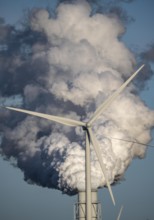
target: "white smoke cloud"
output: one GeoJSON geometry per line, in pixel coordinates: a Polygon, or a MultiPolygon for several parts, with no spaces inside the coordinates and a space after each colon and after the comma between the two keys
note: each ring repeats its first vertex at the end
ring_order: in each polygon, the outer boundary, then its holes
{"type": "MultiPolygon", "coordinates": [[[[54,99],[45,106],[41,103],[35,107],[36,111],[42,111],[58,115],[61,115],[79,120],[86,120],[104,100],[122,84],[125,78],[130,76],[133,70],[135,62],[134,56],[118,38],[125,32],[121,22],[116,19],[100,14],[91,15],[91,9],[89,5],[86,1],[77,1],[73,4],[60,4],[57,10],[57,14],[56,18],[50,18],[47,10],[40,10],[34,13],[31,19],[31,25],[32,29],[45,34],[49,43],[49,47],[46,53],[42,52],[39,57],[47,60],[49,67],[47,73],[40,75],[46,89],[54,99]]],[[[28,116],[22,121],[12,130],[8,129],[5,136],[16,143],[16,149],[18,153],[15,157],[17,158],[19,167],[24,171],[25,179],[36,183],[40,185],[57,188],[69,194],[74,193],[78,190],[84,190],[85,186],[85,140],[84,133],[80,128],[73,129],[33,117],[28,116]]],[[[97,121],[93,127],[100,145],[102,156],[110,183],[114,183],[118,176],[122,176],[134,157],[144,158],[146,147],[141,145],[128,143],[116,140],[112,140],[108,137],[113,137],[132,140],[147,143],[151,140],[150,130],[154,124],[154,112],[147,107],[134,92],[136,87],[131,84],[104,113],[97,121]]],[[[91,164],[92,186],[94,189],[105,186],[106,182],[102,173],[92,146],[91,147],[91,164]]],[[[38,86],[27,84],[24,89],[24,94],[25,102],[30,103],[34,101],[41,93],[43,89],[38,86]]],[[[43,47],[37,44],[33,49],[33,62],[38,57],[37,52],[43,47]]]]}
{"type": "Polygon", "coordinates": [[[131,73],[134,60],[133,56],[125,46],[117,38],[125,31],[121,24],[117,20],[98,14],[90,16],[91,11],[87,2],[82,1],[75,4],[61,4],[57,10],[57,19],[50,19],[47,11],[43,10],[39,11],[32,20],[32,27],[38,31],[42,31],[47,35],[48,39],[52,46],[48,53],[48,61],[51,67],[47,80],[49,89],[56,97],[65,101],[68,100],[78,105],[85,105],[89,99],[96,98],[99,93],[103,92],[104,84],[106,85],[104,73],[109,70],[115,77],[119,77],[119,70],[123,76],[127,76],[131,73]]]}

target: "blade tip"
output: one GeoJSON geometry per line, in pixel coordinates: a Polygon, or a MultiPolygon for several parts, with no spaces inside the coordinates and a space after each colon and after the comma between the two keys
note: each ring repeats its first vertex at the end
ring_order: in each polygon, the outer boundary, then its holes
{"type": "Polygon", "coordinates": [[[144,64],[141,66],[144,67],[146,65],[144,64]]]}
{"type": "Polygon", "coordinates": [[[140,67],[140,70],[146,65],[144,64],[143,63],[140,67]]]}

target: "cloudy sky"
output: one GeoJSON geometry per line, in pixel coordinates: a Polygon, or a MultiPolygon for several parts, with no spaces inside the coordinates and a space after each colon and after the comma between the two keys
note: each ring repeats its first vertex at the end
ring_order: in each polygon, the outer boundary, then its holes
{"type": "MultiPolygon", "coordinates": [[[[135,82],[140,96],[151,110],[146,113],[146,108],[138,109],[142,105],[140,101],[136,104],[126,100],[136,109],[139,120],[135,122],[133,129],[128,126],[126,130],[130,136],[126,136],[125,131],[121,131],[123,124],[118,124],[117,128],[114,123],[116,119],[112,111],[114,107],[104,116],[112,120],[113,126],[106,126],[105,135],[110,127],[115,135],[114,126],[123,137],[132,137],[140,127],[153,127],[154,89],[153,65],[154,59],[154,32],[153,28],[154,14],[154,4],[152,0],[144,1],[133,1],[129,3],[123,1],[119,4],[114,1],[98,1],[99,5],[93,5],[93,14],[97,10],[113,18],[113,23],[105,17],[97,17],[97,26],[102,25],[103,31],[98,32],[95,26],[91,26],[98,36],[94,37],[89,28],[80,34],[74,30],[67,34],[67,15],[72,12],[73,8],[65,8],[61,6],[59,10],[58,24],[47,19],[47,11],[41,9],[49,7],[52,18],[57,1],[15,1],[12,6],[9,1],[0,1],[0,15],[3,19],[1,27],[1,49],[2,59],[1,64],[6,73],[1,71],[0,94],[1,105],[23,106],[35,110],[45,111],[46,106],[48,113],[56,114],[58,109],[65,103],[65,110],[58,112],[79,119],[81,115],[89,114],[93,111],[92,100],[97,97],[96,106],[103,100],[99,95],[99,91],[105,96],[105,92],[109,92],[102,80],[112,80],[112,86],[119,86],[119,78],[115,77],[117,72],[122,72],[122,78],[127,78],[133,69],[136,56],[136,63],[146,62],[145,72],[149,80],[144,77],[135,82]],[[28,31],[24,30],[20,31],[21,26],[20,22],[24,20],[24,10],[39,7],[39,11],[31,13],[30,19],[31,27],[31,39],[28,31]],[[86,75],[78,74],[81,70],[77,63],[80,64],[84,74],[95,71],[97,77],[90,76],[87,80],[92,89],[86,92],[88,88],[82,82],[86,75]],[[107,43],[106,38],[115,42],[116,47],[115,54],[112,52],[114,48],[105,47],[107,43]],[[112,72],[111,77],[99,78],[97,72],[112,72]],[[120,40],[133,52],[131,52],[117,44],[117,34],[120,40]],[[98,59],[94,60],[94,55],[97,50],[97,44],[104,52],[102,56],[100,49],[98,59]],[[63,73],[61,82],[58,74],[60,70],[68,74],[69,80],[63,73]],[[13,39],[11,25],[17,28],[13,39]],[[84,52],[84,59],[80,59],[76,54],[84,52]],[[91,84],[92,80],[97,80],[97,88],[91,84]],[[79,45],[78,41],[83,36],[89,43],[82,40],[79,45]],[[63,34],[56,28],[60,23],[63,34]],[[100,63],[100,57],[104,58],[103,64],[100,63]],[[116,16],[124,23],[117,22],[116,16]],[[57,89],[57,86],[63,88],[62,92],[57,89]],[[99,36],[106,36],[105,40],[99,36]],[[125,63],[119,64],[122,59],[125,63]],[[61,50],[56,49],[57,44],[61,50]],[[135,130],[132,134],[129,130],[135,130]],[[89,60],[93,61],[86,65],[89,60]],[[87,110],[83,109],[86,104],[87,110]],[[54,35],[60,37],[55,39],[54,35]],[[71,75],[69,69],[74,73],[71,75]],[[52,49],[47,49],[48,45],[52,49]],[[68,55],[66,58],[63,53],[68,55]],[[68,84],[68,90],[65,89],[68,84]],[[6,64],[2,63],[3,59],[6,64]],[[76,99],[73,97],[81,97],[76,99]]],[[[73,219],[73,206],[76,201],[76,196],[70,196],[63,194],[59,190],[45,188],[37,185],[49,186],[43,179],[48,179],[48,172],[44,169],[44,175],[39,180],[32,175],[34,168],[40,166],[36,151],[40,146],[46,161],[45,168],[48,168],[48,157],[53,145],[67,144],[71,152],[66,152],[67,157],[71,159],[72,148],[79,155],[78,160],[84,153],[77,144],[78,139],[74,143],[75,149],[70,144],[68,137],[72,132],[68,129],[56,127],[51,129],[48,123],[29,118],[20,118],[16,115],[10,115],[3,110],[0,124],[1,140],[5,131],[5,141],[1,142],[2,147],[0,161],[0,171],[1,175],[0,186],[0,218],[8,220],[13,219],[29,220],[34,219],[73,219]],[[25,130],[30,126],[34,127],[31,133],[25,130]],[[24,161],[28,157],[33,158],[29,160],[29,167],[24,161]],[[28,150],[24,152],[20,150],[25,144],[28,150]],[[37,132],[38,142],[32,141],[37,132]],[[16,158],[19,169],[12,165],[17,163],[12,158],[16,158]],[[10,161],[3,160],[5,156],[9,157],[10,161]],[[28,184],[29,179],[36,184],[28,184]],[[64,135],[59,137],[57,131],[64,135]],[[27,182],[24,181],[23,171],[27,182]],[[34,159],[38,159],[35,164],[34,159]],[[45,129],[44,133],[40,130],[45,129]]],[[[99,199],[102,204],[103,219],[115,219],[121,204],[125,205],[122,219],[133,219],[141,220],[154,218],[153,206],[154,202],[154,193],[153,189],[154,177],[152,169],[154,156],[153,147],[148,147],[146,157],[142,160],[134,159],[119,184],[115,185],[113,189],[117,204],[114,208],[106,189],[99,189],[99,199]]],[[[73,25],[77,23],[81,15],[84,22],[88,25],[93,25],[88,18],[88,7],[85,3],[74,15],[73,25]]],[[[142,157],[144,147],[138,145],[133,152],[138,157],[142,157]]],[[[71,187],[75,187],[73,180],[70,185],[65,181],[66,188],[61,184],[59,188],[71,192],[71,187]]],[[[150,141],[149,133],[145,136],[146,128],[140,140],[150,141]]],[[[58,167],[55,161],[52,172],[65,166],[65,163],[58,167]]],[[[119,169],[123,172],[122,167],[127,167],[126,160],[122,161],[119,169]]],[[[117,111],[124,121],[126,109],[125,111],[117,111]]],[[[95,129],[102,133],[102,127],[98,124],[95,129]]],[[[109,141],[98,136],[104,143],[108,145],[109,141]]],[[[116,104],[124,108],[124,104],[119,100],[116,104]]],[[[96,177],[99,187],[103,184],[96,177]]],[[[51,187],[55,188],[56,184],[53,180],[51,187]]],[[[115,163],[111,155],[111,166],[115,163]]],[[[109,122],[103,118],[104,124],[109,122]]],[[[116,147],[113,139],[111,144],[116,147]]],[[[79,136],[81,131],[75,131],[79,136]]],[[[129,89],[125,95],[129,96],[129,89]]],[[[127,144],[121,146],[129,148],[127,144]]],[[[42,166],[37,170],[42,171],[42,166]]],[[[153,140],[149,144],[154,145],[153,140]]],[[[129,116],[127,120],[131,122],[129,116]]],[[[134,100],[138,101],[133,95],[134,100]]]]}

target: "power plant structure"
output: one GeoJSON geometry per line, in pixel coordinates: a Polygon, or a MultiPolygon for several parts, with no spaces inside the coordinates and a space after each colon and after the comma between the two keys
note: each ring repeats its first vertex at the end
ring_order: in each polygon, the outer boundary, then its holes
{"type": "Polygon", "coordinates": [[[90,163],[91,161],[90,144],[93,148],[96,155],[101,169],[105,180],[105,184],[108,188],[110,196],[114,205],[115,205],[115,201],[113,195],[109,180],[108,179],[106,171],[106,167],[104,164],[103,159],[101,155],[101,150],[95,134],[94,133],[92,129],[92,127],[94,123],[100,116],[111,104],[117,97],[134,78],[143,67],[145,65],[142,65],[139,69],[132,74],[122,85],[97,108],[88,122],[79,121],[67,118],[51,115],[41,113],[17,108],[7,107],[6,108],[14,111],[26,113],[26,114],[35,116],[53,121],[63,125],[66,125],[72,127],[80,127],[84,130],[86,135],[85,158],[85,191],[79,191],[78,194],[78,201],[75,206],[75,220],[100,220],[101,218],[101,211],[100,204],[98,201],[97,194],[97,190],[93,191],[92,192],[91,179],[91,167],[90,163]]]}
{"type": "MultiPolygon", "coordinates": [[[[86,220],[86,192],[84,191],[79,191],[78,194],[78,201],[74,206],[74,220],[86,220]]],[[[98,194],[97,190],[92,190],[91,193],[91,216],[92,220],[102,220],[101,204],[102,203],[98,202],[98,194]]]]}

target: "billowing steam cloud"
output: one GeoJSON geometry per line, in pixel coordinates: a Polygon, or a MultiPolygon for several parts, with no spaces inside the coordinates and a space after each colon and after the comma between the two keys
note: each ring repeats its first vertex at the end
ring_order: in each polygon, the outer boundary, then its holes
{"type": "MultiPolygon", "coordinates": [[[[9,83],[2,88],[1,97],[1,104],[20,105],[24,108],[42,112],[86,121],[99,105],[125,81],[132,73],[135,65],[135,59],[133,55],[119,39],[124,33],[124,28],[117,18],[100,14],[91,15],[91,9],[89,4],[85,1],[76,1],[76,3],[68,4],[60,4],[57,10],[56,18],[51,18],[46,10],[35,10],[31,15],[30,21],[32,31],[37,35],[41,36],[41,40],[33,42],[31,51],[30,51],[32,59],[23,60],[18,54],[10,60],[13,67],[7,77],[11,79],[11,86],[8,88],[9,83]],[[4,94],[6,87],[13,92],[14,97],[10,97],[9,91],[4,94]],[[9,98],[14,98],[13,104],[9,98]]],[[[63,126],[44,120],[18,113],[13,113],[5,110],[1,110],[2,119],[0,123],[2,128],[1,143],[1,154],[9,158],[15,158],[18,167],[24,172],[25,180],[30,183],[35,183],[42,186],[59,189],[68,194],[73,194],[85,188],[85,141],[84,132],[80,129],[74,129],[63,126]]],[[[146,150],[146,146],[110,139],[112,137],[147,143],[151,140],[150,131],[154,123],[154,112],[148,109],[136,94],[137,92],[134,84],[131,84],[104,113],[98,120],[93,128],[96,133],[101,149],[103,160],[106,168],[109,181],[113,183],[121,177],[131,162],[134,157],[144,158],[146,150]]],[[[91,146],[92,188],[104,187],[106,184],[96,156],[91,146]]],[[[140,74],[144,74],[143,70],[140,74]]]]}

